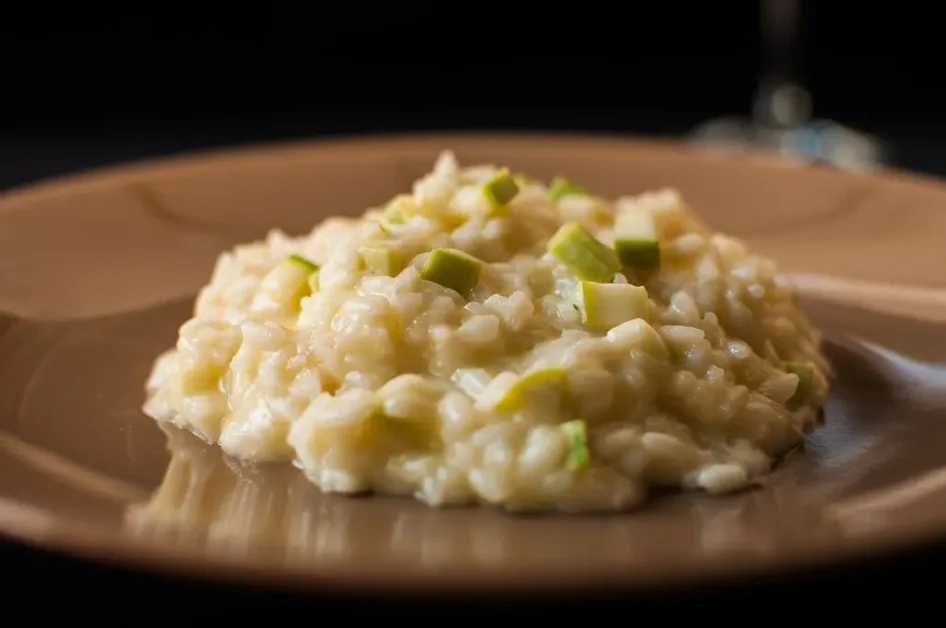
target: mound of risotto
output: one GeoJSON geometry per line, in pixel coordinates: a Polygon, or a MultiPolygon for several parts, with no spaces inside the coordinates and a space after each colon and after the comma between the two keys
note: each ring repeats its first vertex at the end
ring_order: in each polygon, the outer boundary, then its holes
{"type": "Polygon", "coordinates": [[[235,457],[250,461],[293,461],[323,492],[407,494],[431,505],[491,503],[513,510],[622,510],[643,502],[652,486],[700,489],[716,494],[738,490],[764,477],[777,459],[817,426],[832,371],[820,348],[820,334],[799,311],[794,290],[770,260],[751,254],[741,242],[706,228],[674,189],[608,200],[561,177],[545,183],[491,164],[462,168],[447,151],[411,191],[355,218],[331,217],[297,240],[279,232],[221,255],[209,283],[198,295],[194,317],[181,326],[176,347],[158,358],[147,386],[146,414],[190,430],[235,457]]]}

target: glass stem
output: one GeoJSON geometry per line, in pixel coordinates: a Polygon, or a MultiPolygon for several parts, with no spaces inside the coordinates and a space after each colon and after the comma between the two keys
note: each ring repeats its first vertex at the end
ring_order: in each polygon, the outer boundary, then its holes
{"type": "Polygon", "coordinates": [[[791,128],[805,124],[810,116],[810,96],[799,84],[796,65],[796,51],[798,43],[799,13],[799,0],[761,0],[760,31],[762,42],[762,73],[753,108],[753,118],[756,125],[765,128],[791,128]]]}

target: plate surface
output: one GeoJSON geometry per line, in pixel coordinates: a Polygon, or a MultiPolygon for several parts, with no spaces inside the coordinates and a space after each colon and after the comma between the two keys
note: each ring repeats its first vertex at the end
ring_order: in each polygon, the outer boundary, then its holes
{"type": "Polygon", "coordinates": [[[946,294],[942,263],[946,242],[946,185],[900,174],[858,175],[753,158],[702,153],[676,145],[597,138],[478,135],[407,137],[274,146],[144,164],[30,187],[0,196],[0,534],[79,555],[179,573],[327,589],[403,591],[427,594],[450,591],[542,591],[689,583],[841,561],[905,548],[944,535],[946,522],[946,294]],[[838,374],[826,412],[826,426],[781,465],[764,488],[731,496],[667,495],[622,516],[513,517],[487,509],[433,510],[408,499],[323,497],[291,467],[244,467],[187,434],[163,429],[140,412],[144,382],[154,357],[172,344],[219,252],[237,243],[257,239],[274,227],[299,235],[330,214],[356,213],[408,188],[444,148],[452,148],[463,163],[497,162],[545,178],[564,173],[608,197],[668,185],[678,187],[711,226],[741,237],[795,276],[803,291],[802,306],[824,331],[838,374]]]}

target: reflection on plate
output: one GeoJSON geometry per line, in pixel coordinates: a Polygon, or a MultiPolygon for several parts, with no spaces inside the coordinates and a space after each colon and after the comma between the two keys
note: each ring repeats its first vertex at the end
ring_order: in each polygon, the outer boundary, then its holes
{"type": "Polygon", "coordinates": [[[723,559],[728,555],[764,555],[781,552],[795,544],[829,543],[841,535],[841,527],[824,516],[823,504],[806,496],[794,482],[785,482],[732,499],[688,499],[656,504],[656,512],[664,515],[669,507],[677,516],[670,522],[648,512],[649,506],[632,515],[589,518],[570,525],[554,515],[511,519],[497,511],[483,513],[467,507],[436,510],[394,497],[377,506],[369,499],[321,494],[298,470],[280,465],[250,466],[229,457],[191,434],[173,426],[161,426],[167,436],[171,459],[162,483],[147,502],[131,505],[125,522],[131,535],[165,544],[199,547],[211,553],[262,555],[295,564],[383,560],[431,568],[457,564],[495,566],[520,560],[533,561],[541,554],[547,563],[564,565],[604,558],[612,551],[615,561],[646,562],[668,554],[691,555],[696,553],[723,559]],[[579,534],[583,526],[595,532],[593,544],[564,542],[563,531],[579,534]],[[673,546],[653,543],[651,525],[672,525],[665,538],[674,538],[673,546]]]}

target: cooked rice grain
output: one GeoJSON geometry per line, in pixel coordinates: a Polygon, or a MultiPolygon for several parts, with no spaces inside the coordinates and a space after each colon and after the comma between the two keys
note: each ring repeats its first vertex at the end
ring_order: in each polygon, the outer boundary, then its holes
{"type": "Polygon", "coordinates": [[[176,347],[158,359],[148,383],[147,414],[186,427],[240,459],[294,461],[321,490],[345,493],[375,491],[413,495],[431,506],[484,501],[512,509],[619,510],[643,502],[650,486],[674,486],[723,493],[740,489],[768,472],[774,459],[812,430],[828,391],[829,365],[820,350],[820,334],[798,310],[793,291],[771,261],[753,254],[739,240],[708,230],[673,189],[610,201],[585,194],[552,201],[544,183],[520,180],[520,191],[502,212],[492,213],[480,186],[500,169],[487,165],[462,169],[448,151],[400,202],[416,210],[402,221],[382,224],[383,207],[370,208],[362,218],[330,218],[299,239],[274,231],[264,241],[240,246],[220,256],[209,284],[199,293],[193,318],[182,325],[176,347]],[[622,271],[613,282],[643,285],[648,293],[647,315],[603,331],[586,328],[574,304],[578,278],[545,249],[549,238],[566,222],[579,221],[606,244],[614,244],[613,212],[630,209],[651,215],[659,235],[661,266],[656,272],[622,271]],[[433,247],[459,249],[484,261],[478,284],[468,296],[422,279],[421,267],[433,247]],[[299,302],[287,297],[269,273],[293,253],[319,264],[317,289],[299,302]],[[366,244],[390,245],[407,263],[394,277],[371,273],[361,262],[358,248],[366,244]],[[495,407],[522,375],[546,369],[565,374],[502,412],[495,407]],[[588,467],[575,469],[567,460],[573,447],[561,424],[580,418],[587,427],[588,467]],[[801,378],[784,364],[804,361],[812,366],[811,387],[801,406],[789,410],[801,378]]]}

